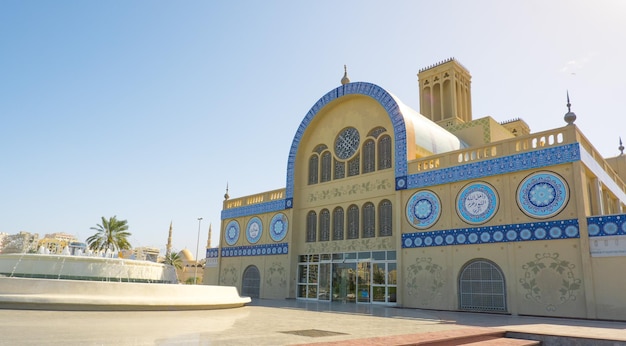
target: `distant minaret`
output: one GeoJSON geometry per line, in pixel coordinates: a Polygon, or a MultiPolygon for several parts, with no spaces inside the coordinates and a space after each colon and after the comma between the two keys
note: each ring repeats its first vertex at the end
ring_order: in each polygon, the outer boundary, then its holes
{"type": "Polygon", "coordinates": [[[453,57],[435,64],[419,70],[418,79],[420,94],[420,113],[434,122],[445,128],[449,126],[472,121],[471,92],[471,76],[468,70],[453,57]]]}
{"type": "Polygon", "coordinates": [[[211,242],[212,230],[212,226],[211,222],[209,227],[208,234],[208,238],[206,248],[209,249],[211,248],[211,242]]]}
{"type": "Polygon", "coordinates": [[[171,254],[172,246],[172,220],[170,223],[169,231],[168,240],[166,248],[166,253],[165,255],[167,259],[171,254]]]}

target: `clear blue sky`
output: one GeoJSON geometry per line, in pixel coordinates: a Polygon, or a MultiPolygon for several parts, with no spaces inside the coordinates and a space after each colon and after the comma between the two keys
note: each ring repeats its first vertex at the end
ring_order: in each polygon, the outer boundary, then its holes
{"type": "Polygon", "coordinates": [[[345,63],[352,81],[372,82],[395,94],[406,104],[419,111],[417,70],[453,56],[471,71],[474,119],[489,115],[500,121],[521,117],[536,132],[564,125],[565,96],[568,89],[578,125],[604,156],[617,156],[619,136],[626,138],[626,70],[622,67],[626,54],[626,2],[619,0],[571,1],[311,1],[32,1],[4,0],[0,4],[0,232],[72,233],[85,240],[103,215],[128,220],[131,245],[165,247],[170,221],[174,228],[174,249],[196,251],[198,217],[202,217],[200,249],[206,245],[209,222],[213,225],[213,244],[217,244],[223,196],[228,182],[232,198],[285,187],[287,156],[297,127],[311,106],[324,94],[339,85],[345,63]]]}

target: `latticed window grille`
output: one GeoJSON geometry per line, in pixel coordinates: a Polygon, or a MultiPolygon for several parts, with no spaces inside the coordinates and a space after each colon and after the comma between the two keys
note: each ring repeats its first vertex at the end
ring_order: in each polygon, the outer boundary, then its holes
{"type": "Polygon", "coordinates": [[[330,213],[327,209],[323,209],[320,213],[319,221],[320,223],[320,228],[319,241],[329,241],[330,239],[330,213]]]}
{"type": "Polygon", "coordinates": [[[348,176],[355,176],[360,174],[360,155],[356,155],[352,160],[348,161],[348,176]]]}
{"type": "Polygon", "coordinates": [[[345,177],[346,170],[345,169],[345,162],[334,160],[334,179],[341,179],[345,177]]]}
{"type": "Polygon", "coordinates": [[[363,238],[370,238],[375,237],[375,230],[376,226],[375,221],[375,208],[373,203],[368,202],[363,205],[363,238]]]}
{"type": "Polygon", "coordinates": [[[376,127],[369,132],[367,136],[376,138],[381,134],[387,131],[386,130],[386,129],[382,127],[376,127]]]}
{"type": "Polygon", "coordinates": [[[384,135],[379,139],[378,148],[378,169],[380,170],[384,169],[391,168],[392,164],[392,152],[391,137],[388,135],[384,135]]]}
{"type": "Polygon", "coordinates": [[[334,209],[333,214],[333,240],[344,240],[344,212],[343,208],[339,207],[338,207],[334,209]]]}
{"type": "Polygon", "coordinates": [[[459,278],[459,301],[461,310],[482,311],[495,311],[506,312],[506,302],[504,277],[500,269],[494,264],[486,260],[475,260],[466,266],[462,271],[459,278]]]}
{"type": "Polygon", "coordinates": [[[364,142],[363,148],[363,173],[375,172],[376,166],[376,157],[375,153],[376,149],[375,147],[375,143],[373,139],[369,139],[364,142]]]}
{"type": "Polygon", "coordinates": [[[347,238],[350,239],[355,239],[359,238],[359,208],[355,205],[351,205],[348,209],[348,231],[347,238]]]}
{"type": "Polygon", "coordinates": [[[310,211],[307,215],[306,228],[306,242],[314,242],[316,241],[317,221],[317,216],[315,212],[314,211],[310,211]]]}
{"type": "Polygon", "coordinates": [[[332,169],[332,158],[330,152],[327,151],[322,154],[321,161],[321,182],[326,182],[331,180],[332,179],[331,175],[332,169]]]}
{"type": "Polygon", "coordinates": [[[379,205],[379,236],[392,236],[392,203],[388,200],[382,200],[379,205]]]}
{"type": "Polygon", "coordinates": [[[310,157],[309,162],[309,176],[308,183],[309,185],[313,184],[317,184],[318,182],[319,157],[315,154],[310,157]]]}

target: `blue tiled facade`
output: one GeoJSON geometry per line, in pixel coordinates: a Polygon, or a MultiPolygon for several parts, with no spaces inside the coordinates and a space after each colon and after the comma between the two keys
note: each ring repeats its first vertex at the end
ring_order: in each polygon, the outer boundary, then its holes
{"type": "Polygon", "coordinates": [[[566,239],[580,237],[578,219],[571,219],[558,221],[525,223],[521,224],[504,225],[467,228],[402,234],[402,248],[413,248],[439,246],[461,245],[526,241],[566,239]]]}
{"type": "Polygon", "coordinates": [[[611,215],[595,217],[591,217],[587,218],[588,226],[588,232],[590,237],[602,237],[607,236],[626,235],[626,214],[622,214],[618,215],[611,215]]]}
{"type": "MultiPolygon", "coordinates": [[[[274,244],[265,244],[246,246],[240,246],[221,248],[221,257],[232,257],[255,256],[263,256],[284,255],[288,254],[289,247],[289,243],[278,243],[274,244]]],[[[213,252],[209,253],[207,250],[207,255],[209,255],[217,257],[217,253],[213,252]]]]}

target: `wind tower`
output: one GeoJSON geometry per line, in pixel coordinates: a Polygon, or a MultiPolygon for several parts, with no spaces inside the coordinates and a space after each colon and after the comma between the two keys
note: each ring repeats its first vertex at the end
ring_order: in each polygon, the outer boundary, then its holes
{"type": "Polygon", "coordinates": [[[435,64],[419,70],[418,79],[420,95],[420,113],[424,116],[443,127],[447,127],[472,121],[471,96],[471,76],[468,70],[456,60],[453,57],[435,64]]]}

